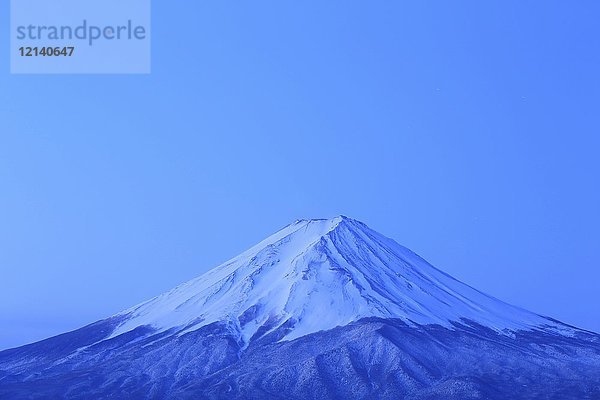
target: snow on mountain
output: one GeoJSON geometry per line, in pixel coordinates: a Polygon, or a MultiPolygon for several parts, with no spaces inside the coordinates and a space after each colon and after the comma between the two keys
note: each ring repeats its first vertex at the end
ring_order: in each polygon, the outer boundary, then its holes
{"type": "Polygon", "coordinates": [[[289,225],[245,252],[199,277],[117,315],[124,320],[109,337],[114,337],[140,326],[150,326],[160,331],[176,328],[180,336],[217,321],[226,322],[231,332],[246,346],[253,337],[261,336],[280,327],[289,327],[283,340],[291,340],[312,333],[345,325],[365,317],[398,318],[409,324],[439,324],[446,327],[469,320],[507,334],[516,330],[538,329],[555,330],[570,334],[571,329],[557,322],[500,301],[482,293],[438,270],[414,253],[358,221],[341,216],[331,219],[299,220],[289,225]]]}

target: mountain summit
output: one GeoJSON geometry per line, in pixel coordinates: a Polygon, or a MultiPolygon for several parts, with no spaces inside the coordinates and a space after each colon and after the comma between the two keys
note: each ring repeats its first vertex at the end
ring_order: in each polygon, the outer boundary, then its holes
{"type": "Polygon", "coordinates": [[[75,331],[32,344],[0,352],[0,398],[5,399],[268,399],[539,399],[600,399],[600,336],[564,324],[508,304],[484,294],[438,270],[411,251],[357,221],[341,216],[330,219],[298,220],[238,256],[199,277],[139,305],[75,331]]]}
{"type": "Polygon", "coordinates": [[[291,340],[307,334],[342,326],[365,317],[398,318],[409,324],[437,324],[448,326],[466,319],[500,331],[542,328],[568,329],[563,325],[502,302],[479,292],[436,269],[414,253],[358,221],[342,216],[330,219],[297,220],[247,251],[201,276],[149,301],[123,312],[124,321],[111,336],[116,336],[146,324],[161,331],[176,328],[183,334],[218,321],[226,321],[245,345],[256,335],[261,335],[285,326],[284,339],[291,340]]]}

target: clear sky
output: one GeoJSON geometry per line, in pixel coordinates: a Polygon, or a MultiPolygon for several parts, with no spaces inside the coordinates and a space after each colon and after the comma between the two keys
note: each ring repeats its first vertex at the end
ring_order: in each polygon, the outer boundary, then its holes
{"type": "MultiPolygon", "coordinates": [[[[508,302],[589,330],[600,331],[600,191],[598,178],[600,171],[600,3],[596,1],[378,1],[211,1],[153,1],[152,75],[9,75],[8,28],[0,49],[4,71],[0,76],[0,349],[19,345],[76,328],[115,313],[169,289],[234,256],[295,219],[349,215],[414,250],[442,270],[475,287],[508,302]]],[[[1,20],[8,21],[8,1],[1,9],[1,20]]]]}

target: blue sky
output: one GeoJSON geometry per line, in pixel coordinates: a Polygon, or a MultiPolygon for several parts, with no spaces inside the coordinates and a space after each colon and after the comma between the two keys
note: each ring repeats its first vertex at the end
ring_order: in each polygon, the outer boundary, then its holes
{"type": "MultiPolygon", "coordinates": [[[[73,329],[110,315],[160,293],[232,257],[297,218],[329,217],[341,214],[356,218],[412,249],[438,267],[472,286],[506,301],[583,328],[600,331],[599,185],[600,33],[598,2],[521,1],[343,2],[157,2],[153,2],[152,75],[9,75],[9,35],[0,44],[4,70],[0,75],[0,348],[15,346],[73,329]]],[[[8,22],[8,4],[4,5],[2,18],[8,22]]]]}

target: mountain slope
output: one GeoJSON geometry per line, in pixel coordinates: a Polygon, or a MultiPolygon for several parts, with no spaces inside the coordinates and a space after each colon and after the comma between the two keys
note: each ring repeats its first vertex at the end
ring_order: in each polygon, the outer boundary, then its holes
{"type": "Polygon", "coordinates": [[[446,275],[409,250],[355,220],[339,217],[329,220],[298,220],[234,259],[166,293],[116,315],[73,332],[0,353],[0,399],[60,398],[175,399],[280,399],[339,399],[358,398],[387,399],[504,399],[600,399],[600,337],[496,300],[446,275]]]}
{"type": "Polygon", "coordinates": [[[285,338],[289,340],[311,333],[344,325],[365,317],[399,318],[409,323],[427,324],[436,323],[449,327],[451,322],[467,318],[499,331],[543,327],[569,331],[566,327],[532,313],[507,304],[483,294],[439,271],[412,252],[357,221],[340,216],[329,220],[304,220],[293,223],[241,255],[201,276],[149,301],[122,313],[127,319],[112,335],[116,336],[142,325],[150,325],[160,330],[187,326],[185,333],[216,321],[229,321],[245,343],[262,327],[267,331],[285,324],[294,326],[285,338]],[[327,313],[320,312],[325,306],[327,313]]]}

